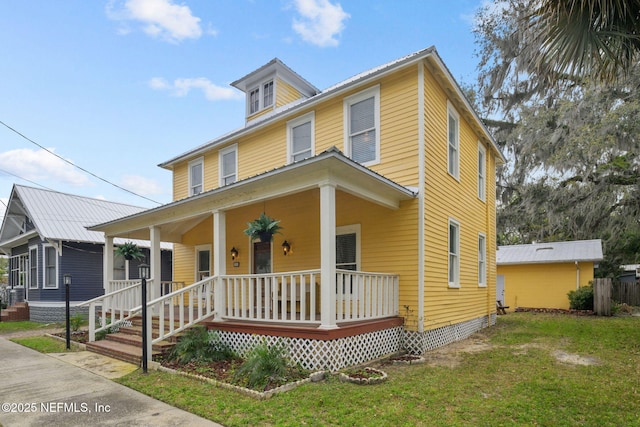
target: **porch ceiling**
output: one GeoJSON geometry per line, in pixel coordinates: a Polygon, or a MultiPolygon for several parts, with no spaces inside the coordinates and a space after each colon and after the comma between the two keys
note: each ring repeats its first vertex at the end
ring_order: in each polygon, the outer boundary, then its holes
{"type": "Polygon", "coordinates": [[[211,216],[214,211],[222,211],[256,203],[266,200],[302,192],[325,185],[333,185],[339,190],[391,209],[398,209],[401,201],[414,198],[416,194],[413,190],[396,183],[345,157],[339,150],[333,148],[316,156],[222,187],[110,222],[89,227],[93,231],[103,231],[108,236],[142,239],[149,239],[150,227],[155,226],[160,228],[163,241],[179,243],[183,233],[190,229],[203,220],[211,216]]]}

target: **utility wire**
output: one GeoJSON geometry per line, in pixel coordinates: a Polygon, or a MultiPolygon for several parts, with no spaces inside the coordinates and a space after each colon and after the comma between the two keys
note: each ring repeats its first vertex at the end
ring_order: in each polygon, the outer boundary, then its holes
{"type": "Polygon", "coordinates": [[[28,141],[72,166],[100,180],[121,190],[154,203],[161,205],[161,203],[142,195],[136,193],[123,187],[109,181],[83,168],[64,158],[34,141],[10,126],[0,120],[0,124],[1,124],[10,130],[23,138],[28,141]]]}

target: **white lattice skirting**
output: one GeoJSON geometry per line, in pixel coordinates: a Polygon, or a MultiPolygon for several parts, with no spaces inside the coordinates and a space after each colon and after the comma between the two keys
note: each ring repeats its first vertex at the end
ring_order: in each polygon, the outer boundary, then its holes
{"type": "Polygon", "coordinates": [[[494,312],[489,316],[485,316],[456,324],[446,326],[422,332],[410,331],[404,331],[402,348],[409,353],[414,354],[422,354],[427,351],[467,338],[476,332],[489,326],[495,325],[497,317],[494,312]]]}
{"type": "Polygon", "coordinates": [[[269,336],[263,335],[224,331],[216,331],[222,341],[226,343],[236,352],[242,356],[246,355],[252,348],[264,341],[270,346],[275,345],[285,345],[293,362],[298,363],[303,367],[310,370],[324,370],[337,371],[346,367],[362,364],[399,351],[403,349],[411,353],[418,354],[466,338],[479,330],[488,326],[487,319],[493,326],[497,320],[494,313],[490,318],[486,316],[469,321],[428,331],[422,333],[407,331],[402,327],[396,327],[328,341],[311,339],[269,336]]]}

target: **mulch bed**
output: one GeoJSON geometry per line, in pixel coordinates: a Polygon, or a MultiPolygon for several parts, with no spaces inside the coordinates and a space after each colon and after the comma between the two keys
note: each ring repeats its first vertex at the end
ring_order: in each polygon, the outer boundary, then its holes
{"type": "Polygon", "coordinates": [[[546,308],[537,308],[517,307],[514,312],[526,312],[541,313],[564,314],[570,314],[580,316],[591,316],[596,314],[593,310],[582,310],[568,309],[546,308]]]}
{"type": "MultiPolygon", "coordinates": [[[[89,332],[87,331],[71,331],[71,335],[70,340],[79,343],[87,343],[89,340],[89,332]]],[[[63,332],[52,334],[53,335],[66,339],[66,332],[67,331],[63,332]]]]}

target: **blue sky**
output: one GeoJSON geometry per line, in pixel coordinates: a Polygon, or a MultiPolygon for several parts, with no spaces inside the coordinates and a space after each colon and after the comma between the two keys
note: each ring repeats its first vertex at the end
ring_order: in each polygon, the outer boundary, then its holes
{"type": "Polygon", "coordinates": [[[159,203],[171,202],[171,173],[156,165],[231,130],[244,124],[244,95],[228,84],[277,57],[321,90],[355,74],[407,54],[434,45],[458,82],[474,83],[477,61],[472,31],[473,17],[483,0],[201,0],[28,0],[0,2],[0,151],[0,198],[5,204],[15,183],[148,207],[158,204],[123,191],[72,166],[70,162],[106,180],[159,203]],[[37,145],[58,154],[54,156],[37,145]]]}

